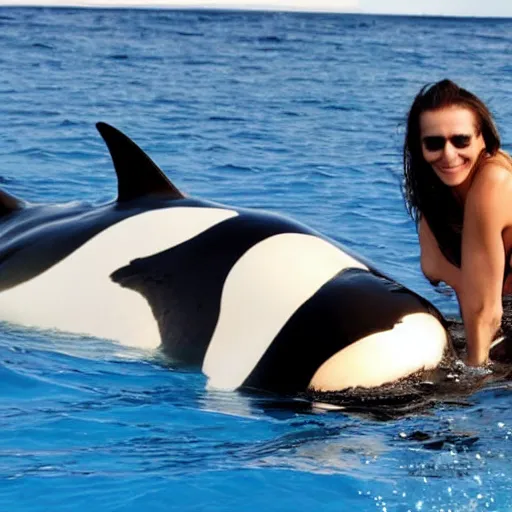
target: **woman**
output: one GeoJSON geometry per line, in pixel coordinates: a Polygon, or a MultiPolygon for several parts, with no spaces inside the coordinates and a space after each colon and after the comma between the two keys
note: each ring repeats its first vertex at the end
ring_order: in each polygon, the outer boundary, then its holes
{"type": "Polygon", "coordinates": [[[404,147],[405,198],[408,210],[417,223],[421,252],[421,265],[423,273],[433,283],[445,282],[455,290],[463,319],[467,344],[467,364],[479,365],[487,362],[491,345],[500,326],[503,313],[502,296],[512,293],[512,195],[512,158],[500,149],[500,138],[489,110],[476,96],[449,80],[444,80],[431,86],[425,86],[416,97],[409,112],[404,147]]]}

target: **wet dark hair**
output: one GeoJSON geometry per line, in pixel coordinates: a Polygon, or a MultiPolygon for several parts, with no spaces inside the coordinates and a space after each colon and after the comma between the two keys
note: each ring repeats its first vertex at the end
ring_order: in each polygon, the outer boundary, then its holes
{"type": "Polygon", "coordinates": [[[477,133],[482,133],[487,154],[496,155],[501,145],[499,134],[491,114],[486,106],[478,97],[449,80],[445,79],[432,85],[429,84],[423,87],[415,98],[408,114],[403,152],[404,179],[403,192],[407,209],[417,226],[421,217],[424,216],[435,237],[442,252],[449,261],[459,267],[461,263],[461,243],[463,212],[462,207],[456,200],[450,188],[441,181],[423,157],[420,132],[420,115],[426,111],[432,111],[451,106],[458,106],[471,110],[475,116],[477,133]]]}

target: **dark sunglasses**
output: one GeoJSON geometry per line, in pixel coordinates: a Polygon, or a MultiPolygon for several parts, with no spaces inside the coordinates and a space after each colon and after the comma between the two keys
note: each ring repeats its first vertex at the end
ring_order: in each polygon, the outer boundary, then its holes
{"type": "Polygon", "coordinates": [[[468,135],[458,134],[447,138],[442,136],[428,136],[423,138],[423,144],[426,150],[432,152],[443,150],[448,140],[450,141],[451,145],[458,149],[463,149],[469,147],[471,143],[472,135],[468,135]]]}

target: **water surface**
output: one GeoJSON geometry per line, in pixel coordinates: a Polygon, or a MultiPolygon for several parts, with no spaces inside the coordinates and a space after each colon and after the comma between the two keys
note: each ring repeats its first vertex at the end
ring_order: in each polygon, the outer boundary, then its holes
{"type": "MultiPolygon", "coordinates": [[[[420,274],[415,228],[405,212],[399,188],[404,117],[416,92],[427,82],[450,77],[480,95],[495,113],[506,148],[510,149],[512,126],[511,20],[451,19],[270,13],[1,8],[0,17],[0,186],[31,202],[108,201],[115,196],[116,182],[108,154],[93,125],[99,120],[112,123],[134,138],[185,193],[230,204],[270,209],[297,218],[375,262],[380,269],[431,300],[447,314],[456,314],[455,297],[434,291],[420,274]]],[[[4,324],[0,325],[0,509],[5,510],[251,510],[500,510],[512,509],[509,491],[512,425],[509,385],[488,385],[471,396],[451,398],[425,411],[386,421],[354,414],[307,412],[298,405],[274,398],[206,391],[204,377],[170,368],[155,354],[131,350],[106,341],[31,330],[4,324]]]]}

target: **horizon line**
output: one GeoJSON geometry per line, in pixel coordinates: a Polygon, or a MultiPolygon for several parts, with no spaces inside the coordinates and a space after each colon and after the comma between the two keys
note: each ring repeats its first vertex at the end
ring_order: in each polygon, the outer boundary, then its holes
{"type": "Polygon", "coordinates": [[[309,1],[300,3],[295,0],[287,0],[283,2],[254,0],[247,2],[232,0],[207,0],[190,2],[189,0],[155,0],[148,2],[137,0],[82,0],[48,1],[44,0],[0,0],[0,7],[14,8],[18,7],[29,8],[45,7],[50,8],[114,9],[119,10],[127,9],[150,10],[160,9],[165,10],[194,10],[252,12],[281,12],[331,14],[348,14],[378,16],[414,17],[439,18],[464,18],[503,19],[511,18],[512,15],[492,15],[456,13],[414,12],[388,12],[364,10],[359,7],[357,1],[352,1],[344,7],[340,7],[323,4],[319,0],[312,6],[309,1]]]}

